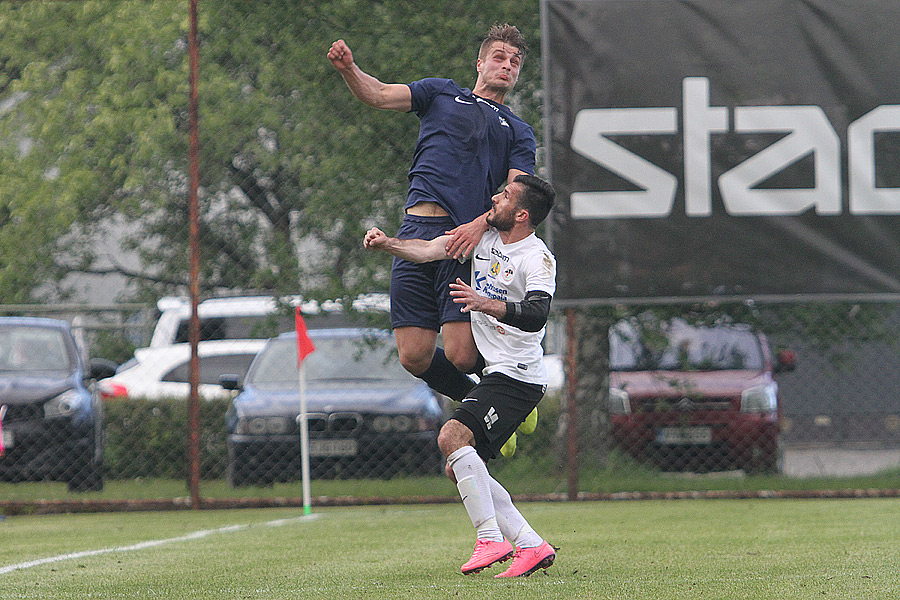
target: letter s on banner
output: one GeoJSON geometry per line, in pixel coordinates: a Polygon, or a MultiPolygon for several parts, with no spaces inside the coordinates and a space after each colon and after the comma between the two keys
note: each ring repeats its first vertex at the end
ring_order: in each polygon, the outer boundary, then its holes
{"type": "Polygon", "coordinates": [[[573,150],[622,177],[645,189],[640,191],[576,192],[571,195],[571,213],[573,218],[664,217],[670,214],[673,206],[678,183],[677,177],[606,138],[609,135],[632,134],[670,134],[677,133],[678,112],[674,107],[655,108],[603,109],[587,109],[579,111],[575,119],[570,143],[573,150]]]}

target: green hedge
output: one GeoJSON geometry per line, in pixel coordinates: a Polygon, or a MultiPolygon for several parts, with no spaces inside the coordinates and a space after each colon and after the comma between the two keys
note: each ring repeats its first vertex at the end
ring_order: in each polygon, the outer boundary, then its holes
{"type": "MultiPolygon", "coordinates": [[[[187,477],[188,414],[185,400],[170,399],[153,401],[136,399],[108,401],[104,407],[105,432],[104,473],[106,480],[118,480],[140,478],[168,478],[183,479],[187,477]]],[[[544,476],[561,473],[564,463],[558,435],[559,397],[551,394],[541,402],[537,430],[531,435],[520,435],[517,453],[512,459],[499,458],[492,466],[502,473],[508,470],[514,474],[523,468],[534,476],[544,476]]],[[[227,465],[225,414],[231,403],[229,399],[200,402],[200,428],[201,478],[208,480],[224,478],[227,465]]]]}
{"type": "MultiPolygon", "coordinates": [[[[166,399],[153,401],[128,399],[107,402],[104,407],[105,434],[104,469],[106,479],[161,478],[183,478],[187,476],[188,422],[187,403],[183,400],[166,399]]],[[[227,462],[225,416],[231,400],[204,401],[200,402],[200,431],[201,477],[205,479],[223,478],[227,462]]]]}

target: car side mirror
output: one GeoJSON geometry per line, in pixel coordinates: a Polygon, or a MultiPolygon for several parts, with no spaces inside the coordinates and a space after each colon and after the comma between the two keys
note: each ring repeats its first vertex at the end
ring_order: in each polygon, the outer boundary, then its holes
{"type": "Polygon", "coordinates": [[[219,376],[219,385],[225,389],[231,391],[237,391],[241,389],[241,376],[234,374],[224,374],[219,376]]]}
{"type": "Polygon", "coordinates": [[[94,358],[89,360],[87,380],[97,380],[98,381],[107,378],[112,377],[116,372],[118,365],[114,362],[110,360],[101,358],[94,358]]]}
{"type": "Polygon", "coordinates": [[[774,367],[775,372],[787,372],[794,371],[796,367],[796,355],[794,351],[790,350],[781,350],[776,355],[776,361],[774,367]]]}

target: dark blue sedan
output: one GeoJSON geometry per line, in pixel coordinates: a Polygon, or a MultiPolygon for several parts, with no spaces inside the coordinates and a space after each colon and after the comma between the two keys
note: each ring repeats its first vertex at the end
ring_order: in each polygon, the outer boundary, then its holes
{"type": "MultiPolygon", "coordinates": [[[[388,478],[400,473],[417,474],[441,474],[442,458],[436,443],[438,432],[444,420],[443,399],[401,367],[392,335],[380,330],[342,328],[310,330],[309,334],[317,349],[305,359],[311,473],[314,478],[339,477],[369,477],[388,478]]],[[[268,484],[298,479],[301,471],[299,414],[300,402],[296,336],[291,332],[270,340],[253,362],[242,385],[234,378],[226,378],[222,385],[241,390],[226,417],[228,433],[228,480],[231,485],[268,484]]]]}
{"type": "Polygon", "coordinates": [[[102,408],[86,387],[86,381],[111,374],[115,368],[100,361],[92,363],[92,372],[86,372],[85,365],[68,323],[60,320],[39,318],[0,317],[0,424],[2,428],[3,454],[0,458],[0,480],[15,481],[57,480],[66,482],[70,491],[94,491],[102,489],[102,408]]]}

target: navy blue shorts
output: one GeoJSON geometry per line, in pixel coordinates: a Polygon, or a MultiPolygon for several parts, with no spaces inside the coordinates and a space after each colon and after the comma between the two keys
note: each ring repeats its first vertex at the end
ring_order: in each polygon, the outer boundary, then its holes
{"type": "MultiPolygon", "coordinates": [[[[456,260],[442,260],[419,264],[394,257],[392,268],[390,290],[392,327],[419,327],[438,331],[445,322],[469,321],[469,314],[461,312],[461,305],[453,303],[449,293],[449,284],[459,278],[468,283],[470,279],[470,266],[468,261],[462,264],[456,260]]],[[[430,217],[406,215],[396,237],[402,239],[418,239],[431,240],[456,227],[451,217],[430,217]]]]}

